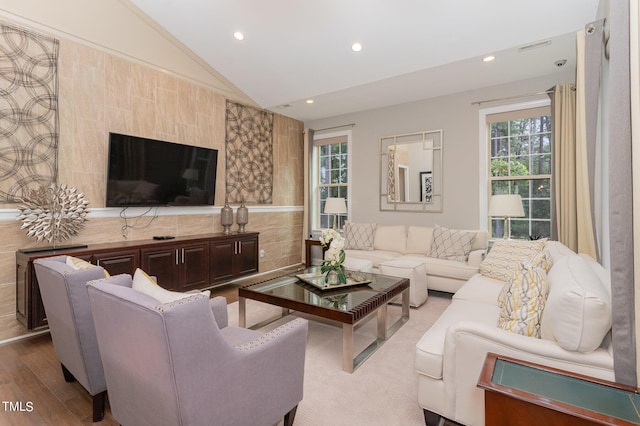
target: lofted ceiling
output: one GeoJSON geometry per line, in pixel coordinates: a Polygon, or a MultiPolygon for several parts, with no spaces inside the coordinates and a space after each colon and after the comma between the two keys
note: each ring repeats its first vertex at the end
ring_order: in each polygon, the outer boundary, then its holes
{"type": "Polygon", "coordinates": [[[303,121],[307,121],[460,92],[560,72],[575,68],[575,33],[596,18],[599,0],[304,0],[129,0],[137,7],[262,107],[303,121]],[[350,48],[354,42],[362,43],[363,51],[355,52],[350,48]],[[480,59],[489,54],[497,56],[493,62],[485,63],[480,59]],[[233,35],[237,31],[243,32],[244,40],[238,42],[233,35]],[[556,67],[555,61],[567,60],[565,67],[556,67]],[[306,99],[314,99],[314,104],[307,104],[306,99]]]}

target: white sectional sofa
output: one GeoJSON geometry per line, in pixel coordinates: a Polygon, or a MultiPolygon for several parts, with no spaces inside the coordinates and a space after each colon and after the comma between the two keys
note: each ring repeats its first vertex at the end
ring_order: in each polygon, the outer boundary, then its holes
{"type": "Polygon", "coordinates": [[[486,252],[488,244],[487,231],[461,231],[474,234],[469,252],[464,260],[450,260],[431,256],[434,232],[437,227],[369,224],[354,224],[346,223],[345,228],[345,251],[347,259],[357,259],[368,260],[372,262],[373,272],[381,273],[380,264],[395,260],[418,261],[424,263],[427,277],[428,289],[454,293],[470,278],[477,273],[486,252]],[[358,242],[351,241],[354,227],[357,229],[358,242]]]}
{"type": "MultiPolygon", "coordinates": [[[[552,265],[546,274],[548,295],[542,305],[538,331],[541,338],[514,333],[497,326],[501,310],[498,298],[503,288],[511,283],[478,273],[470,278],[454,295],[451,304],[416,345],[415,369],[418,374],[418,402],[425,412],[426,424],[438,424],[440,416],[467,425],[484,425],[484,391],[476,387],[486,354],[490,352],[611,381],[614,381],[613,358],[610,334],[611,324],[611,295],[609,273],[591,257],[576,254],[560,243],[549,241],[544,244],[551,257],[552,265]]],[[[488,264],[492,254],[491,250],[487,258],[488,264]]]]}

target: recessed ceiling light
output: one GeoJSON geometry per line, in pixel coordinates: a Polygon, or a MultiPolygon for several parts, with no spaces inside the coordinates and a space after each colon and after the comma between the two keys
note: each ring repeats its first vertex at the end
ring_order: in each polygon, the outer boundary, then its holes
{"type": "Polygon", "coordinates": [[[305,102],[308,104],[313,104],[314,102],[314,100],[312,99],[307,99],[305,102]]]}
{"type": "Polygon", "coordinates": [[[357,43],[353,43],[351,47],[354,52],[360,52],[362,50],[362,46],[361,43],[355,42],[357,43]]]}
{"type": "Polygon", "coordinates": [[[492,55],[489,55],[483,58],[484,63],[485,62],[490,62],[496,59],[496,57],[492,55]]]}
{"type": "Polygon", "coordinates": [[[233,34],[233,35],[236,39],[241,41],[244,40],[244,34],[238,31],[233,34]]]}

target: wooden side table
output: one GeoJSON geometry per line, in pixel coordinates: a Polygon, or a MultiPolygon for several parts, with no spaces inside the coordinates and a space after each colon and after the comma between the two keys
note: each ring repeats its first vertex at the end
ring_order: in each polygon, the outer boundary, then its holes
{"type": "Polygon", "coordinates": [[[485,390],[485,424],[494,426],[533,425],[551,424],[563,426],[588,425],[640,425],[640,396],[636,388],[511,358],[489,353],[486,358],[478,386],[485,390]]]}
{"type": "MultiPolygon", "coordinates": [[[[322,246],[322,244],[320,240],[310,239],[306,239],[305,242],[305,265],[307,268],[312,266],[311,249],[311,247],[316,246],[322,246]]],[[[328,247],[322,247],[322,253],[326,252],[327,248],[328,247]]]]}

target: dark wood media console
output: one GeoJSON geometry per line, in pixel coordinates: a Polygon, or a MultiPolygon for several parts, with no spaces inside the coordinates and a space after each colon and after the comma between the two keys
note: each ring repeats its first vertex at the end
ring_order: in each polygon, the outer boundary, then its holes
{"type": "Polygon", "coordinates": [[[165,240],[145,240],[98,244],[77,248],[66,248],[32,252],[20,250],[16,252],[16,317],[27,329],[36,329],[47,325],[46,317],[33,264],[34,259],[59,255],[67,255],[81,258],[103,267],[112,275],[124,273],[133,274],[138,267],[157,278],[158,284],[167,289],[174,291],[183,291],[208,288],[236,278],[258,272],[258,232],[253,232],[226,234],[220,233],[188,236],[165,240]]]}

